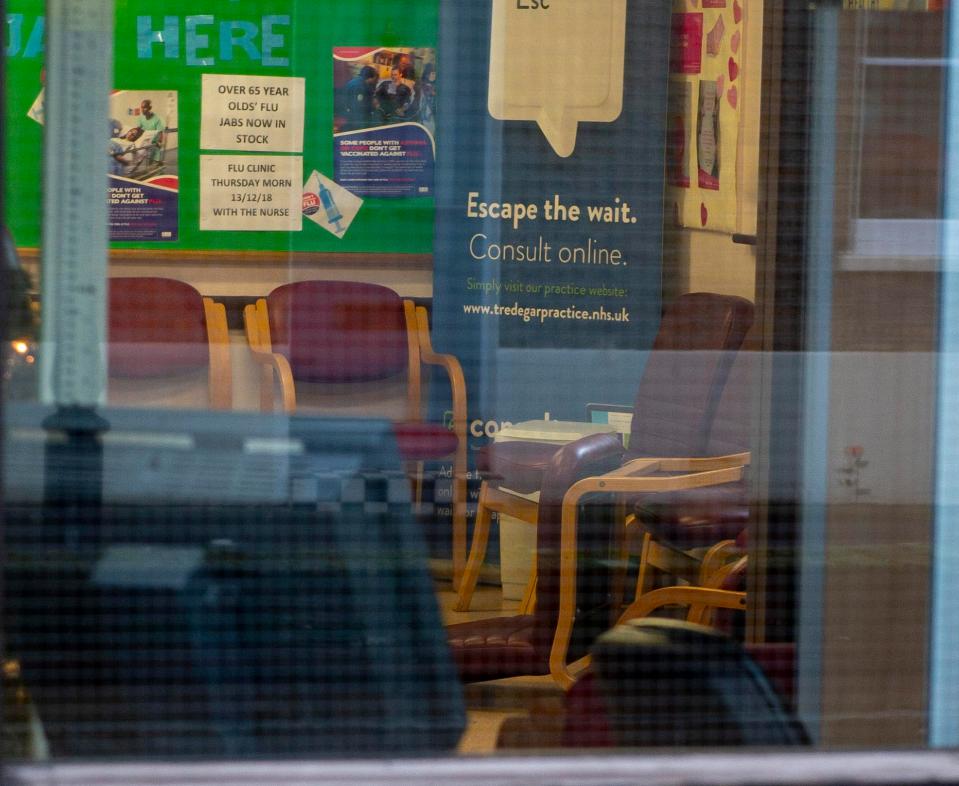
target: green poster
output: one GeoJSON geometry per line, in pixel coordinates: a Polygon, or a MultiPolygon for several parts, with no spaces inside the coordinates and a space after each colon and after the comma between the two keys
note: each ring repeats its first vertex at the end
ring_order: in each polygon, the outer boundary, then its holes
{"type": "MultiPolygon", "coordinates": [[[[131,231],[128,242],[115,230],[113,247],[317,252],[428,253],[432,249],[433,196],[365,197],[357,201],[347,231],[330,231],[301,213],[302,192],[309,183],[333,184],[334,174],[334,49],[344,47],[430,48],[436,45],[437,3],[433,0],[276,0],[267,3],[250,0],[161,0],[148,4],[116,0],[115,66],[111,118],[76,117],[73,121],[76,134],[102,134],[105,143],[104,170],[115,181],[156,182],[162,190],[176,189],[175,209],[164,214],[175,226],[150,239],[131,231]]],[[[43,156],[70,156],[70,150],[43,150],[42,116],[44,13],[42,0],[10,0],[7,4],[6,222],[20,247],[41,244],[41,189],[43,156]]],[[[147,215],[152,202],[135,189],[111,188],[111,198],[132,216],[147,215]]]]}

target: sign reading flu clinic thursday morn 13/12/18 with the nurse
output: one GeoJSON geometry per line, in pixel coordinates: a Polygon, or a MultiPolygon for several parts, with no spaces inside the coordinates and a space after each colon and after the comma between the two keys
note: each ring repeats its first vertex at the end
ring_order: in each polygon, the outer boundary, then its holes
{"type": "Polygon", "coordinates": [[[584,401],[631,401],[642,361],[616,358],[633,364],[636,373],[610,368],[611,352],[648,349],[660,320],[663,170],[670,8],[668,0],[632,4],[624,0],[495,0],[491,3],[442,3],[439,43],[442,63],[438,139],[434,299],[436,344],[462,357],[481,417],[518,420],[552,411],[555,417],[582,418],[584,401]],[[595,388],[588,393],[572,389],[585,379],[595,388]]]}

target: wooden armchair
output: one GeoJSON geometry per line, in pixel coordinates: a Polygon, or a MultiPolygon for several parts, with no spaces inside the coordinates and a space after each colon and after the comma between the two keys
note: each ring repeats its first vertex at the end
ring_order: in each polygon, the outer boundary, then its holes
{"type": "Polygon", "coordinates": [[[367,283],[311,280],[283,285],[244,309],[245,330],[251,352],[260,369],[260,409],[272,413],[278,400],[283,411],[291,414],[304,407],[306,388],[314,397],[313,413],[382,415],[393,418],[402,457],[417,466],[413,475],[418,498],[422,480],[422,462],[453,457],[452,505],[453,509],[452,555],[454,583],[457,587],[464,569],[467,544],[466,513],[466,386],[461,366],[455,357],[435,352],[431,345],[427,311],[385,287],[367,283]],[[448,381],[452,398],[447,422],[440,425],[423,421],[424,367],[438,367],[448,381]],[[385,399],[395,390],[402,390],[399,407],[385,399]]]}
{"type": "MultiPolygon", "coordinates": [[[[619,445],[619,461],[651,457],[709,456],[712,424],[735,356],[753,320],[753,304],[742,298],[711,293],[687,293],[667,305],[636,396],[628,450],[619,445]]],[[[517,495],[541,492],[544,475],[558,449],[556,445],[527,442],[504,442],[492,444],[479,461],[486,478],[481,488],[475,528],[467,566],[455,607],[458,612],[468,610],[485,555],[493,512],[506,513],[536,527],[542,515],[540,504],[517,495]]],[[[742,528],[742,503],[735,510],[727,501],[718,506],[709,501],[717,541],[733,536],[742,528]]],[[[532,573],[521,608],[531,612],[536,590],[536,572],[532,573]]],[[[685,527],[696,532],[695,545],[699,545],[703,529],[685,527]]],[[[683,530],[682,521],[677,521],[676,532],[683,530]]]]}
{"type": "MultiPolygon", "coordinates": [[[[572,643],[574,622],[587,620],[590,627],[598,625],[597,633],[609,627],[622,610],[618,608],[594,608],[595,597],[583,598],[578,589],[585,585],[600,586],[613,572],[607,561],[590,561],[584,572],[580,565],[580,555],[585,549],[579,518],[580,503],[589,502],[585,510],[616,514],[622,508],[619,497],[673,492],[677,494],[739,482],[749,454],[739,454],[708,459],[641,459],[621,465],[622,446],[616,436],[601,433],[563,446],[554,456],[544,474],[537,529],[536,566],[537,573],[536,602],[528,613],[450,625],[446,631],[462,678],[468,682],[527,675],[550,675],[558,685],[568,688],[585,663],[568,664],[569,653],[580,654],[589,640],[572,643]]],[[[595,531],[589,534],[594,542],[614,543],[624,520],[612,517],[610,525],[601,520],[598,542],[595,531]]],[[[728,544],[718,548],[706,562],[711,573],[728,544]]]]}
{"type": "MultiPolygon", "coordinates": [[[[744,466],[749,462],[749,454],[735,454],[729,456],[701,459],[638,459],[604,476],[585,478],[572,486],[563,499],[561,531],[559,606],[557,624],[550,654],[550,673],[557,684],[568,689],[575,680],[575,676],[589,665],[588,655],[571,664],[566,661],[577,608],[578,515],[581,502],[588,495],[597,493],[616,494],[653,494],[659,492],[677,492],[737,482],[741,480],[744,466]]],[[[661,606],[676,604],[689,605],[688,622],[708,623],[713,608],[745,609],[745,593],[721,589],[729,576],[741,574],[747,564],[745,556],[727,565],[721,560],[731,547],[729,540],[715,545],[703,560],[698,586],[676,586],[637,594],[636,598],[620,615],[617,624],[646,616],[661,606]]]]}

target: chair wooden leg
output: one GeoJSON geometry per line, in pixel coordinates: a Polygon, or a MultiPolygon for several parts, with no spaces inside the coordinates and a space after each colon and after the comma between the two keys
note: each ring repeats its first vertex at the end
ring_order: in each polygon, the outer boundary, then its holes
{"type": "Polygon", "coordinates": [[[616,521],[624,521],[623,527],[618,530],[616,538],[617,562],[613,572],[611,588],[611,596],[616,616],[632,599],[626,596],[630,569],[630,558],[634,551],[639,530],[638,524],[633,515],[625,516],[624,507],[621,503],[618,507],[616,521]]]}
{"type": "Polygon", "coordinates": [[[454,585],[458,593],[456,602],[454,606],[454,611],[468,611],[483,562],[485,558],[492,517],[492,511],[486,506],[487,486],[485,481],[481,487],[472,541],[467,562],[457,587],[455,583],[455,568],[454,572],[454,585]]]}
{"type": "Polygon", "coordinates": [[[642,595],[650,590],[652,578],[650,568],[650,552],[652,548],[652,536],[647,532],[644,531],[637,578],[636,588],[632,602],[634,602],[642,595]]]}
{"type": "Polygon", "coordinates": [[[532,614],[535,609],[536,592],[537,582],[536,557],[534,552],[529,578],[524,593],[523,597],[518,608],[518,614],[532,614]]]}
{"type": "Polygon", "coordinates": [[[467,562],[467,502],[468,488],[465,468],[459,472],[455,471],[452,483],[452,552],[453,574],[453,587],[457,592],[463,584],[467,562]]]}

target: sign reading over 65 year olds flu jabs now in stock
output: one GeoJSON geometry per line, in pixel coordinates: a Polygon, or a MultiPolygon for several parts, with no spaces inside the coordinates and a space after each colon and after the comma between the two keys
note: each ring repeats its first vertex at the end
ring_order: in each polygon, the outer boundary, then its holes
{"type": "MultiPolygon", "coordinates": [[[[250,151],[260,153],[303,153],[305,79],[295,77],[203,74],[202,82],[201,147],[206,150],[250,151]]],[[[262,230],[295,231],[301,230],[302,155],[224,155],[201,155],[200,162],[201,202],[200,230],[262,230]]]]}

